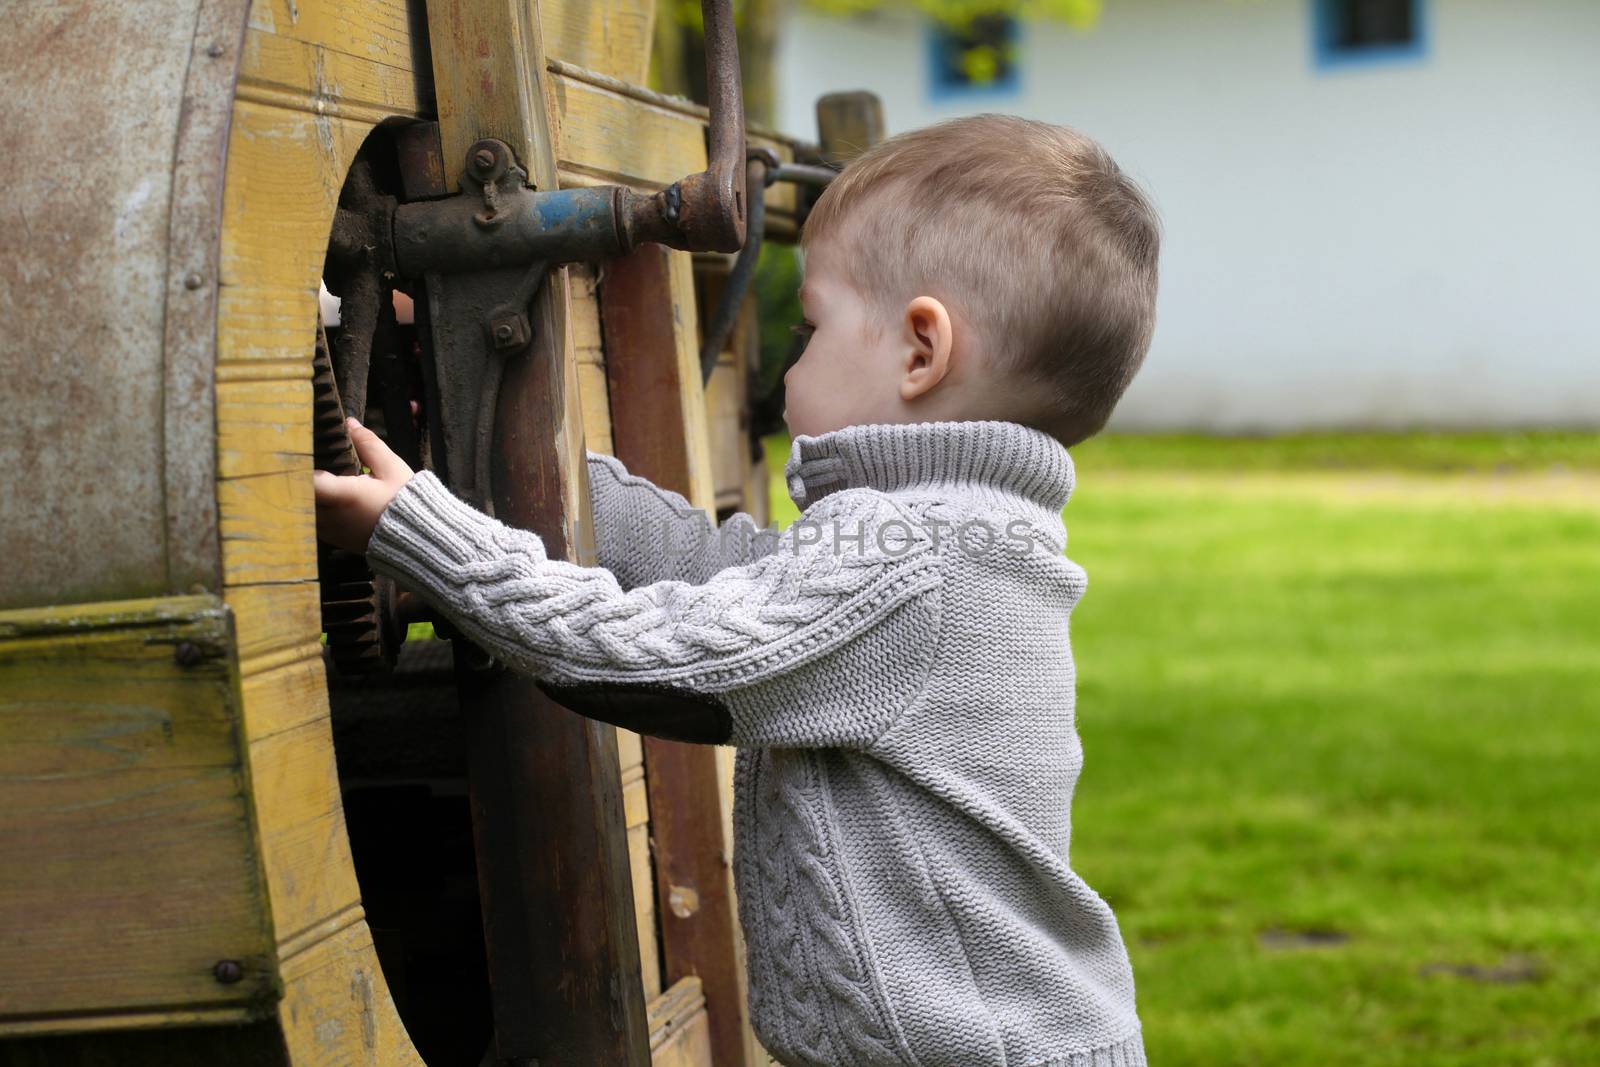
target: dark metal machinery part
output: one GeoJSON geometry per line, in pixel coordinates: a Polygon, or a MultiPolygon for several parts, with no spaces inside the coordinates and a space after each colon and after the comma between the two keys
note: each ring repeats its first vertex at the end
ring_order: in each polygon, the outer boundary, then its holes
{"type": "MultiPolygon", "coordinates": [[[[395,271],[392,242],[385,238],[398,200],[385,186],[394,184],[393,139],[384,134],[370,139],[350,167],[334,220],[323,275],[329,291],[340,298],[340,324],[330,346],[327,330],[319,322],[314,371],[314,464],[319,468],[343,475],[358,474],[361,468],[344,423],[347,415],[369,420],[369,387],[376,383],[382,401],[378,420],[391,447],[415,467],[429,454],[418,440],[408,404],[414,379],[422,376],[408,361],[394,309],[395,271]]],[[[320,543],[318,553],[323,625],[331,659],[338,673],[351,676],[392,671],[406,633],[408,609],[415,601],[399,591],[391,579],[373,574],[363,556],[320,543]]]]}
{"type": "MultiPolygon", "coordinates": [[[[339,674],[357,675],[392,670],[406,628],[398,613],[397,592],[392,581],[372,574],[362,555],[319,543],[318,566],[321,601],[322,627],[327,636],[329,654],[339,674]]],[[[344,410],[324,328],[319,321],[313,367],[314,416],[313,425],[314,462],[317,468],[342,475],[359,474],[361,469],[344,424],[344,410]]]]}
{"type": "Polygon", "coordinates": [[[700,355],[702,384],[709,382],[724,344],[732,330],[758,264],[764,236],[765,209],[764,190],[779,181],[788,181],[823,189],[839,172],[832,167],[801,164],[783,164],[771,150],[758,148],[748,151],[747,182],[748,221],[746,240],[734,264],[712,320],[704,335],[700,355]]]}

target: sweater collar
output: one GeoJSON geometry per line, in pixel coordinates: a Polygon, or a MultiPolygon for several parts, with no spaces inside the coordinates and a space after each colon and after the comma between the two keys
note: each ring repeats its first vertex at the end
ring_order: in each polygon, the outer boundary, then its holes
{"type": "Polygon", "coordinates": [[[886,491],[921,488],[958,488],[983,495],[1024,498],[1058,517],[1074,486],[1074,467],[1066,448],[1048,434],[1017,423],[992,419],[891,424],[859,424],[817,435],[795,435],[785,470],[788,491],[802,510],[836,490],[866,486],[886,491]]]}

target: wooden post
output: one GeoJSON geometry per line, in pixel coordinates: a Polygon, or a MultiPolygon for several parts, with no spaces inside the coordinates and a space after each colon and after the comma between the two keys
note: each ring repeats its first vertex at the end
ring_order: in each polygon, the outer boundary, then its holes
{"type": "MultiPolygon", "coordinates": [[[[469,716],[468,750],[475,838],[493,997],[498,1058],[516,1063],[536,1060],[541,1067],[645,1066],[650,1058],[614,728],[563,710],[529,680],[506,672],[459,669],[463,704],[469,716]]],[[[498,404],[491,464],[492,499],[499,519],[540,533],[551,557],[586,561],[593,556],[583,432],[567,306],[567,272],[558,269],[547,278],[533,309],[535,344],[507,362],[498,404]]],[[[537,0],[430,0],[428,16],[446,184],[457,187],[468,145],[485,136],[505,140],[538,189],[556,188],[556,131],[546,107],[546,68],[537,0]]]]}
{"type": "MultiPolygon", "coordinates": [[[[713,496],[707,460],[694,312],[693,275],[689,255],[646,244],[629,256],[607,264],[600,301],[615,454],[630,471],[709,509],[713,496]]],[[[747,1065],[741,971],[738,959],[737,922],[724,849],[716,748],[643,737],[666,984],[697,975],[703,986],[716,1067],[743,1067],[747,1065]]]]}
{"type": "Polygon", "coordinates": [[[868,90],[827,94],[819,98],[816,106],[821,153],[831,162],[844,163],[854,158],[884,138],[884,118],[881,100],[868,90]]]}

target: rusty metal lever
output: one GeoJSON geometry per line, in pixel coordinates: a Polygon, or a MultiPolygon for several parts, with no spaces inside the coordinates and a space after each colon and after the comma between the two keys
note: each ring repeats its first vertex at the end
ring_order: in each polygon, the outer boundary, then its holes
{"type": "Polygon", "coordinates": [[[746,230],[745,169],[746,154],[745,119],[738,48],[734,24],[732,0],[701,0],[706,50],[706,82],[709,108],[708,169],[689,176],[648,198],[628,203],[626,228],[635,241],[653,241],[684,250],[736,252],[744,245],[746,230]]]}

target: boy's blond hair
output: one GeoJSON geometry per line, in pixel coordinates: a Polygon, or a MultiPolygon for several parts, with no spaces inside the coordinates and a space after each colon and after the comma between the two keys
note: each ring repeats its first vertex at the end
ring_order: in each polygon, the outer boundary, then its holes
{"type": "Polygon", "coordinates": [[[890,137],[851,162],[814,206],[801,234],[803,248],[827,243],[834,261],[864,296],[892,317],[917,295],[936,296],[978,331],[994,360],[993,371],[1016,376],[1020,396],[1037,395],[1040,401],[1014,419],[1044,430],[1070,446],[1099,431],[1145,357],[1154,325],[1159,223],[1144,195],[1098,144],[1074,130],[1013,116],[985,114],[951,120],[890,137]]]}

